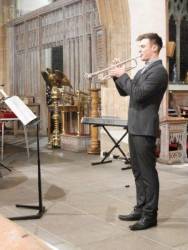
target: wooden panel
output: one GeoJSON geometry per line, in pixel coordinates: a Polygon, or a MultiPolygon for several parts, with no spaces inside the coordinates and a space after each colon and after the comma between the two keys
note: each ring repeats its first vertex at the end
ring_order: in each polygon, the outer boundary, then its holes
{"type": "MultiPolygon", "coordinates": [[[[93,40],[92,45],[93,43],[92,52],[93,63],[92,66],[92,72],[98,71],[103,69],[107,67],[107,49],[106,34],[103,26],[98,26],[94,28],[94,31],[92,39],[93,40]]],[[[98,79],[97,77],[93,79],[93,83],[95,86],[100,88],[100,84],[98,79]]]]}
{"type": "Polygon", "coordinates": [[[105,31],[103,26],[99,26],[97,27],[96,27],[94,31],[95,31],[95,40],[94,44],[96,47],[93,53],[94,53],[93,57],[95,57],[95,70],[99,70],[105,68],[106,68],[107,60],[107,50],[106,52],[107,47],[106,40],[106,36],[105,31]]]}
{"type": "Polygon", "coordinates": [[[15,223],[7,219],[0,215],[0,225],[1,223],[0,233],[1,249],[13,249],[11,250],[26,249],[45,250],[50,250],[51,248],[46,245],[43,241],[36,236],[33,235],[15,223]]]}
{"type": "MultiPolygon", "coordinates": [[[[91,34],[93,31],[94,26],[99,24],[98,15],[95,1],[89,0],[84,0],[80,1],[75,1],[67,2],[63,9],[63,3],[61,8],[53,10],[36,17],[29,20],[26,14],[27,21],[16,25],[15,27],[16,47],[15,56],[19,53],[23,53],[23,56],[18,56],[15,67],[20,67],[20,70],[15,69],[15,73],[18,74],[17,80],[14,84],[18,85],[16,89],[20,89],[23,81],[25,85],[25,89],[32,91],[31,95],[39,95],[39,87],[40,77],[35,77],[41,73],[36,68],[36,67],[40,69],[42,62],[38,61],[40,52],[38,50],[41,44],[41,49],[48,48],[65,44],[69,52],[64,54],[65,58],[64,60],[64,65],[72,84],[76,89],[85,90],[89,88],[88,84],[83,77],[84,70],[85,71],[91,70],[94,61],[92,57],[95,52],[91,53],[91,47],[95,48],[91,43],[96,41],[91,39],[91,34]],[[31,88],[29,87],[31,83],[37,86],[31,88]],[[32,52],[28,51],[32,48],[32,52]],[[67,43],[62,41],[67,40],[67,43]]],[[[24,90],[22,88],[21,93],[16,94],[23,94],[24,90]]]]}
{"type": "Polygon", "coordinates": [[[169,99],[170,101],[172,97],[173,99],[174,100],[176,105],[183,106],[187,106],[188,108],[188,91],[170,91],[169,94],[169,99]]]}

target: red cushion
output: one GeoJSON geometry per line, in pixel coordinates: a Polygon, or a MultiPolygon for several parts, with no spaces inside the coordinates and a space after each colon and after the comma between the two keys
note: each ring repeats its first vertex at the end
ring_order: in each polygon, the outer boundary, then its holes
{"type": "Polygon", "coordinates": [[[0,118],[16,118],[17,116],[12,112],[4,112],[0,113],[0,118]]]}

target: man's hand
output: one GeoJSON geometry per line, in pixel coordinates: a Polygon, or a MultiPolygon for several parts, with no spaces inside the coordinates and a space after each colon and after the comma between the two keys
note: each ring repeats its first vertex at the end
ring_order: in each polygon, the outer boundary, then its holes
{"type": "Polygon", "coordinates": [[[118,78],[124,74],[125,72],[125,67],[121,66],[122,67],[116,67],[112,69],[109,71],[109,75],[112,77],[118,77],[118,78]]]}
{"type": "Polygon", "coordinates": [[[112,67],[109,71],[108,74],[112,77],[118,77],[118,78],[125,73],[125,67],[124,65],[118,66],[115,65],[117,64],[121,61],[117,58],[114,58],[112,62],[112,67]]]}

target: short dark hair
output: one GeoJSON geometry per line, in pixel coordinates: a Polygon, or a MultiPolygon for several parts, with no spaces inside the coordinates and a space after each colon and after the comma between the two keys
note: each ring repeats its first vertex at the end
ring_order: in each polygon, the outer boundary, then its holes
{"type": "Polygon", "coordinates": [[[144,39],[148,39],[158,46],[159,50],[160,51],[163,46],[162,38],[156,33],[144,33],[146,34],[139,35],[136,40],[136,41],[140,41],[144,39]]]}

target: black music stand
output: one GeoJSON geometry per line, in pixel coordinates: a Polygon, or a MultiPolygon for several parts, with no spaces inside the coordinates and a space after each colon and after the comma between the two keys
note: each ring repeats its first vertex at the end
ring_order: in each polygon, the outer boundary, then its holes
{"type": "Polygon", "coordinates": [[[17,204],[16,207],[34,209],[39,211],[36,215],[22,216],[18,217],[12,217],[8,219],[15,220],[21,220],[38,219],[42,217],[46,210],[42,203],[42,189],[41,178],[40,157],[39,134],[39,126],[40,120],[36,116],[26,105],[18,96],[14,96],[10,97],[3,91],[5,90],[0,89],[0,93],[4,96],[4,101],[11,110],[18,118],[22,123],[25,126],[37,126],[37,135],[36,133],[37,139],[37,155],[38,175],[38,204],[37,206],[25,205],[21,205],[17,204]]]}
{"type": "Polygon", "coordinates": [[[40,154],[39,137],[39,126],[40,120],[37,118],[34,120],[29,124],[27,125],[32,126],[37,126],[37,156],[38,174],[38,205],[35,206],[31,205],[24,205],[16,204],[16,207],[21,208],[26,208],[31,209],[38,210],[38,213],[34,215],[23,216],[17,217],[12,217],[8,219],[15,220],[23,220],[36,219],[40,219],[46,211],[45,207],[43,205],[42,196],[42,192],[41,175],[40,158],[40,154]]]}

